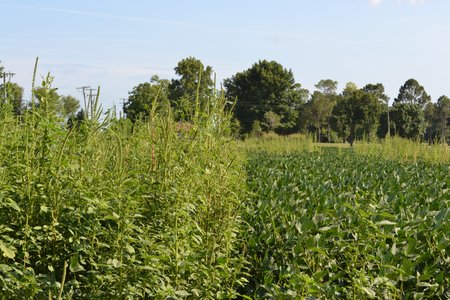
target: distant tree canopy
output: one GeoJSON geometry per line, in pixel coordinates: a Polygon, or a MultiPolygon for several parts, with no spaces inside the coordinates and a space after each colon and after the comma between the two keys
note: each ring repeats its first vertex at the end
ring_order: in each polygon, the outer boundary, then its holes
{"type": "Polygon", "coordinates": [[[214,87],[214,82],[212,78],[213,70],[211,66],[204,66],[200,60],[193,57],[188,57],[181,60],[174,69],[176,74],[180,77],[177,79],[172,79],[169,86],[169,99],[176,105],[174,106],[180,105],[182,99],[190,103],[194,103],[198,96],[199,101],[204,101],[209,98],[214,87]]]}
{"type": "Polygon", "coordinates": [[[62,117],[66,118],[72,116],[76,114],[80,107],[80,103],[79,100],[74,97],[70,95],[66,95],[68,96],[64,96],[60,97],[59,102],[60,102],[58,111],[59,110],[62,116],[62,117]]]}
{"type": "Polygon", "coordinates": [[[337,91],[338,82],[330,79],[323,79],[325,80],[320,80],[315,86],[317,90],[321,93],[325,95],[336,95],[337,91]]]}
{"type": "Polygon", "coordinates": [[[174,69],[178,78],[170,80],[160,79],[157,75],[153,75],[149,82],[141,83],[134,87],[123,106],[124,112],[129,119],[134,122],[140,118],[144,118],[149,115],[153,101],[160,107],[164,105],[171,105],[174,109],[176,119],[181,120],[186,120],[192,111],[196,109],[195,105],[204,106],[209,100],[214,87],[214,82],[212,79],[213,68],[209,66],[205,67],[201,61],[193,57],[187,57],[179,62],[174,69]]]}
{"type": "MultiPolygon", "coordinates": [[[[450,128],[449,121],[450,99],[444,95],[434,104],[423,87],[414,79],[407,80],[400,90],[391,107],[382,83],[370,83],[361,88],[352,82],[348,82],[339,95],[337,81],[330,79],[319,80],[311,94],[299,84],[295,80],[292,70],[287,69],[276,61],[260,60],[248,69],[235,74],[223,82],[228,101],[233,104],[233,131],[243,134],[252,133],[257,136],[265,132],[273,131],[282,134],[300,132],[313,134],[318,142],[328,142],[347,141],[351,143],[359,139],[383,138],[389,133],[403,137],[433,141],[449,142],[450,128]]],[[[194,57],[188,57],[181,60],[174,69],[177,77],[169,81],[155,76],[148,82],[142,83],[134,87],[123,107],[126,115],[133,122],[148,115],[154,101],[159,106],[170,104],[174,109],[176,119],[189,122],[189,117],[199,104],[203,109],[211,100],[212,92],[214,88],[213,69],[194,57]]]]}
{"type": "Polygon", "coordinates": [[[422,86],[414,79],[409,79],[400,87],[399,94],[394,100],[393,108],[391,113],[392,127],[393,125],[392,131],[404,138],[408,138],[417,139],[423,137],[427,126],[425,118],[424,110],[427,104],[431,101],[431,97],[426,92],[423,86],[422,86]]]}
{"type": "Polygon", "coordinates": [[[0,103],[8,105],[10,105],[15,114],[20,115],[24,107],[23,106],[23,88],[18,85],[17,83],[7,82],[5,84],[0,86],[0,99],[3,99],[0,103]]]}
{"type": "Polygon", "coordinates": [[[382,105],[377,96],[373,93],[368,92],[363,89],[356,89],[358,90],[348,91],[337,103],[333,109],[333,120],[334,126],[340,137],[347,141],[352,145],[355,139],[369,138],[373,136],[378,124],[379,119],[382,109],[382,105]]]}
{"type": "Polygon", "coordinates": [[[163,103],[168,103],[169,81],[164,79],[160,79],[157,75],[151,76],[150,82],[142,83],[134,87],[130,93],[129,91],[129,96],[127,100],[124,104],[124,112],[129,119],[134,122],[140,118],[144,118],[149,115],[151,107],[153,102],[157,103],[160,105],[163,103]]]}
{"type": "Polygon", "coordinates": [[[428,103],[424,110],[425,120],[427,124],[425,139],[431,142],[448,143],[450,144],[450,99],[446,96],[440,96],[436,103],[428,103]]]}
{"type": "Polygon", "coordinates": [[[304,122],[309,130],[310,131],[315,133],[317,141],[321,142],[324,140],[323,135],[323,131],[326,130],[326,140],[330,142],[331,124],[331,116],[333,109],[339,98],[337,94],[337,88],[338,82],[330,79],[326,79],[320,81],[315,85],[316,89],[307,103],[306,103],[304,111],[304,122]]]}
{"type": "Polygon", "coordinates": [[[227,97],[231,100],[236,100],[234,111],[234,115],[241,125],[241,129],[244,134],[250,132],[255,121],[258,121],[267,130],[275,130],[282,133],[293,132],[296,128],[298,116],[300,108],[306,100],[309,92],[301,87],[300,83],[296,83],[292,71],[285,68],[280,64],[274,61],[261,60],[250,68],[242,72],[237,73],[230,78],[224,81],[227,97]]]}
{"type": "MultiPolygon", "coordinates": [[[[370,83],[361,88],[349,81],[338,94],[338,82],[331,79],[322,79],[314,85],[315,89],[311,94],[295,80],[292,70],[286,68],[276,61],[260,60],[246,70],[237,73],[223,81],[224,91],[229,103],[228,108],[233,108],[230,132],[235,136],[250,134],[259,136],[266,132],[275,132],[280,134],[307,133],[315,136],[317,142],[331,142],[346,141],[353,145],[354,140],[384,138],[387,134],[429,142],[450,143],[450,98],[443,94],[434,104],[422,85],[415,78],[408,79],[400,88],[397,96],[391,106],[382,83],[370,83]]],[[[195,57],[186,57],[177,63],[174,69],[176,78],[169,80],[153,75],[148,82],[141,83],[133,87],[123,105],[124,115],[132,122],[146,118],[152,111],[171,106],[176,121],[191,122],[195,112],[206,110],[215,98],[215,81],[212,68],[195,57]]],[[[49,74],[44,78],[40,87],[34,88],[32,102],[24,106],[23,89],[17,84],[6,80],[3,66],[0,61],[0,108],[4,111],[20,115],[32,108],[40,109],[40,113],[53,115],[67,120],[71,124],[79,123],[92,113],[81,110],[79,101],[70,95],[60,96],[57,89],[52,87],[53,77],[49,74]]]]}

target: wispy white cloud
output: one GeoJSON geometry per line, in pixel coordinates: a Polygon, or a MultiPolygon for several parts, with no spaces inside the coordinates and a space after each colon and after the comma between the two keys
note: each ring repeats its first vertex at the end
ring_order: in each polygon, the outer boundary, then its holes
{"type": "MultiPolygon", "coordinates": [[[[405,3],[413,5],[416,5],[421,4],[425,2],[425,0],[395,0],[399,3],[405,3]]],[[[382,0],[369,0],[369,4],[373,6],[377,6],[379,5],[384,1],[382,0]]]]}
{"type": "Polygon", "coordinates": [[[155,18],[140,17],[120,15],[111,14],[95,12],[83,10],[63,9],[59,8],[43,7],[24,5],[16,5],[0,4],[0,7],[14,8],[36,10],[70,14],[86,16],[107,18],[111,19],[128,21],[147,22],[157,23],[162,24],[168,25],[185,26],[206,26],[203,24],[199,24],[195,23],[178,21],[168,20],[163,20],[155,18]]]}
{"type": "Polygon", "coordinates": [[[369,0],[369,3],[374,6],[378,6],[382,1],[383,0],[369,0]]]}
{"type": "Polygon", "coordinates": [[[408,2],[415,5],[416,4],[420,4],[424,2],[424,0],[409,0],[406,2],[408,2]]]}

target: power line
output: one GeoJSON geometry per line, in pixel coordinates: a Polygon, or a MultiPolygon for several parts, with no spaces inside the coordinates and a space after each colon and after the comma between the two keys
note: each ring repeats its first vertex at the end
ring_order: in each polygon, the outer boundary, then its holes
{"type": "Polygon", "coordinates": [[[6,80],[8,81],[8,83],[9,83],[12,77],[15,76],[15,73],[9,72],[2,72],[1,74],[0,72],[0,77],[4,78],[3,79],[4,98],[5,100],[7,96],[6,87],[6,80]],[[6,79],[7,78],[8,78],[8,80],[6,79]]]}
{"type": "Polygon", "coordinates": [[[91,87],[89,86],[82,86],[77,88],[75,88],[83,93],[84,107],[86,111],[87,102],[86,101],[86,94],[87,96],[86,91],[91,87]]]}
{"type": "Polygon", "coordinates": [[[126,98],[122,98],[118,99],[121,100],[122,106],[122,110],[123,116],[126,116],[125,109],[125,104],[128,99],[126,98]]]}

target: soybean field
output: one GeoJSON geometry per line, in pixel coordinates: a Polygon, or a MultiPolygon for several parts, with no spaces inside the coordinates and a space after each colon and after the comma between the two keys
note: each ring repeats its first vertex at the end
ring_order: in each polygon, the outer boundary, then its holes
{"type": "Polygon", "coordinates": [[[248,255],[252,277],[248,287],[255,298],[278,299],[357,299],[432,299],[450,297],[450,207],[450,178],[448,165],[422,162],[401,162],[358,155],[350,149],[327,149],[320,151],[279,154],[261,152],[250,156],[247,166],[248,176],[248,185],[251,195],[245,216],[248,226],[245,239],[248,243],[248,255]]]}

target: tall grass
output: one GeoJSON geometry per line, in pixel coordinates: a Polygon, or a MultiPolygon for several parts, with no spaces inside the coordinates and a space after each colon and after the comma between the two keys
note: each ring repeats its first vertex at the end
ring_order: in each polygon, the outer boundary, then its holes
{"type": "Polygon", "coordinates": [[[256,152],[263,151],[273,153],[285,153],[301,151],[313,151],[318,150],[318,145],[313,142],[313,138],[311,136],[300,134],[294,134],[286,136],[278,135],[274,133],[267,133],[259,137],[250,137],[240,142],[239,146],[245,149],[249,152],[256,152]]]}
{"type": "MultiPolygon", "coordinates": [[[[189,297],[210,299],[235,297],[237,288],[245,282],[242,274],[244,259],[239,253],[240,246],[239,233],[241,224],[239,196],[243,189],[243,172],[236,163],[237,149],[224,135],[231,117],[225,113],[225,101],[223,95],[215,93],[205,107],[197,109],[195,121],[186,126],[177,126],[171,108],[154,102],[148,119],[132,124],[123,119],[115,119],[113,115],[101,116],[101,108],[90,102],[90,112],[85,121],[69,127],[54,115],[44,110],[46,105],[39,105],[25,113],[23,121],[19,120],[3,106],[0,113],[0,223],[0,298],[15,299],[107,299],[164,298],[180,299],[189,297]]],[[[51,80],[45,80],[43,87],[51,90],[51,80]]]]}
{"type": "Polygon", "coordinates": [[[360,154],[368,155],[403,161],[416,161],[420,160],[438,163],[450,163],[450,147],[445,144],[427,144],[412,140],[404,139],[394,136],[393,137],[387,138],[379,143],[360,142],[355,144],[355,151],[360,154]]]}

